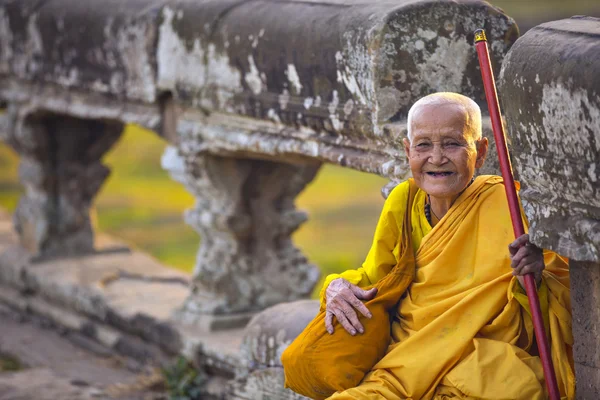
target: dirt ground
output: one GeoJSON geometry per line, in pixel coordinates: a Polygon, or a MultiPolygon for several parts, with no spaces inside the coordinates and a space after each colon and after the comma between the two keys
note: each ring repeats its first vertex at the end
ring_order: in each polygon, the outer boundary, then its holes
{"type": "Polygon", "coordinates": [[[82,335],[77,333],[59,330],[47,321],[34,316],[21,314],[0,304],[0,400],[80,400],[103,399],[136,400],[167,400],[161,375],[158,370],[119,356],[82,335]]]}

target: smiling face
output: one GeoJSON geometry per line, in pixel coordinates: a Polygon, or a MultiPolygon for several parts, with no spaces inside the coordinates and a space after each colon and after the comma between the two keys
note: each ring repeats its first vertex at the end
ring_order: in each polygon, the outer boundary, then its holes
{"type": "Polygon", "coordinates": [[[411,123],[411,141],[404,139],[405,149],[414,180],[418,186],[433,198],[454,200],[467,186],[474,175],[475,169],[482,166],[487,152],[487,139],[483,138],[478,141],[474,140],[468,114],[462,104],[445,103],[423,105],[413,113],[411,123]]]}

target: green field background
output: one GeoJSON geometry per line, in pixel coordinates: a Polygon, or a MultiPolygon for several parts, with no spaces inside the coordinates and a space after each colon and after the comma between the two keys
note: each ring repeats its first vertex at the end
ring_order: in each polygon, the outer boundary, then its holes
{"type": "MultiPolygon", "coordinates": [[[[173,181],[159,165],[166,143],[152,132],[131,125],[126,128],[121,139],[105,157],[104,162],[113,170],[97,198],[92,212],[97,230],[123,239],[133,247],[148,252],[167,265],[186,271],[192,270],[200,239],[197,233],[183,222],[182,212],[193,205],[193,197],[179,184],[173,181]]],[[[387,181],[382,178],[326,164],[314,180],[297,199],[297,207],[307,211],[310,219],[294,235],[294,241],[311,261],[319,266],[324,276],[329,273],[359,266],[368,250],[379,212],[383,203],[379,190],[387,181]]],[[[545,21],[583,14],[599,16],[600,0],[536,0],[493,1],[516,19],[523,33],[526,29],[545,21]]],[[[17,177],[18,156],[11,150],[0,142],[0,206],[13,212],[21,191],[17,177]]]]}

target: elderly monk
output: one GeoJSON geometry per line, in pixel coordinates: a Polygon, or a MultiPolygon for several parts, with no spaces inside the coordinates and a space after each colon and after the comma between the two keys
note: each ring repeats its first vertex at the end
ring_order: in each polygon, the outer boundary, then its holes
{"type": "MultiPolygon", "coordinates": [[[[560,391],[564,398],[574,399],[575,381],[573,371],[569,276],[566,260],[549,251],[543,251],[530,243],[526,234],[515,241],[502,179],[496,176],[475,176],[476,169],[483,166],[489,143],[482,135],[480,110],[475,102],[464,96],[452,93],[435,93],[417,101],[408,113],[408,136],[404,144],[414,181],[419,188],[411,209],[412,237],[417,269],[414,280],[400,301],[392,325],[392,341],[385,355],[357,387],[333,394],[332,399],[547,399],[542,367],[537,351],[527,298],[524,290],[523,274],[534,273],[560,391]]],[[[372,246],[362,268],[328,276],[321,292],[321,301],[326,310],[326,329],[332,334],[334,318],[352,335],[360,335],[363,331],[357,312],[370,319],[370,312],[362,302],[376,295],[376,288],[369,291],[361,289],[383,278],[397,263],[397,246],[408,195],[408,181],[395,187],[386,201],[377,226],[372,246]]]]}

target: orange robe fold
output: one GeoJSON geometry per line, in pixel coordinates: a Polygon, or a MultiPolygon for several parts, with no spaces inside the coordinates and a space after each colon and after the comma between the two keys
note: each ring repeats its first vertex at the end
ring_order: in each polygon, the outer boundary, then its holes
{"type": "MultiPolygon", "coordinates": [[[[501,177],[481,176],[463,192],[440,222],[432,229],[426,221],[423,211],[425,192],[419,192],[413,205],[412,218],[413,240],[416,244],[416,277],[400,304],[392,326],[392,341],[385,356],[379,361],[358,387],[334,394],[331,399],[519,399],[535,400],[547,398],[541,362],[538,356],[530,354],[534,336],[526,295],[512,274],[508,246],[514,239],[508,207],[501,177]]],[[[568,267],[566,260],[551,252],[545,251],[546,265],[539,294],[551,345],[551,351],[562,398],[573,399],[576,394],[572,352],[571,316],[568,267]]],[[[362,268],[328,277],[325,284],[340,276],[362,286],[374,283],[388,272],[395,261],[393,252],[406,201],[408,184],[400,184],[386,201],[376,232],[372,248],[362,268]]]]}

